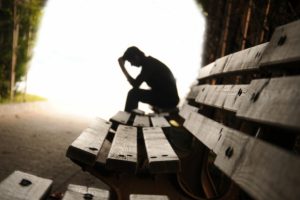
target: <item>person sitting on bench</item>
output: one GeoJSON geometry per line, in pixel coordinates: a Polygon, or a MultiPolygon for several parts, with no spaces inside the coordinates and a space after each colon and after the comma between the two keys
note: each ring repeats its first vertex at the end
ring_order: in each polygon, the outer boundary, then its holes
{"type": "Polygon", "coordinates": [[[138,103],[141,102],[151,105],[154,108],[164,109],[168,110],[176,108],[176,107],[179,102],[179,98],[175,79],[172,73],[168,67],[160,61],[150,56],[145,56],[144,52],[133,46],[127,49],[122,57],[119,58],[118,61],[122,71],[133,88],[128,92],[125,108],[125,111],[130,112],[133,110],[138,108],[138,103]],[[130,75],[125,68],[125,61],[129,61],[132,66],[142,67],[140,74],[134,79],[130,75]],[[150,89],[142,89],[138,87],[144,82],[146,82],[150,89]]]}

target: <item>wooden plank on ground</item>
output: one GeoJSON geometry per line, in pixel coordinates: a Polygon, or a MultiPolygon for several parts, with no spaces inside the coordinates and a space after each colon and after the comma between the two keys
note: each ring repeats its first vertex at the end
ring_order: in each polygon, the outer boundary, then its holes
{"type": "Polygon", "coordinates": [[[106,161],[106,167],[109,169],[121,170],[135,172],[137,164],[137,128],[135,127],[123,125],[119,125],[118,127],[112,143],[108,157],[106,161]]]}
{"type": "Polygon", "coordinates": [[[150,121],[148,116],[144,116],[136,115],[134,119],[133,126],[140,127],[150,127],[150,121]]]}
{"type": "Polygon", "coordinates": [[[78,185],[70,184],[68,187],[62,200],[81,200],[85,199],[102,200],[109,200],[109,197],[110,195],[108,190],[90,187],[78,185]]]}
{"type": "Polygon", "coordinates": [[[137,194],[130,194],[130,200],[169,200],[168,196],[164,195],[153,195],[137,194]]]}
{"type": "Polygon", "coordinates": [[[191,133],[200,141],[210,149],[216,153],[217,153],[218,149],[216,149],[219,142],[222,142],[223,137],[226,127],[223,125],[200,114],[192,112],[184,123],[184,127],[191,133]]]}
{"type": "Polygon", "coordinates": [[[0,183],[0,198],[3,200],[40,200],[45,198],[48,194],[52,185],[53,181],[49,179],[42,178],[37,176],[20,171],[15,171],[11,174],[5,179],[0,183]]]}
{"type": "Polygon", "coordinates": [[[181,107],[179,113],[179,114],[182,118],[187,119],[190,113],[193,112],[198,112],[198,108],[190,105],[188,103],[184,103],[181,107]]]}
{"type": "Polygon", "coordinates": [[[300,184],[300,176],[299,172],[300,166],[300,160],[299,156],[293,155],[291,153],[255,138],[250,137],[238,131],[230,130],[232,131],[226,133],[223,143],[219,143],[220,149],[215,161],[215,165],[219,168],[255,199],[267,200],[272,199],[272,200],[291,199],[295,200],[300,198],[300,192],[299,188],[300,184]]]}
{"type": "Polygon", "coordinates": [[[148,128],[143,128],[143,134],[146,148],[147,156],[149,164],[149,168],[150,172],[155,173],[167,173],[176,172],[180,170],[180,161],[177,155],[173,149],[172,148],[164,134],[162,129],[159,127],[146,127],[148,128]]]}
{"type": "Polygon", "coordinates": [[[211,63],[205,66],[200,68],[198,76],[198,80],[201,80],[206,78],[210,76],[210,72],[215,66],[215,62],[211,63]]]}
{"type": "Polygon", "coordinates": [[[74,142],[69,146],[67,151],[66,156],[70,158],[91,166],[95,163],[97,156],[104,141],[108,133],[112,123],[99,118],[97,118],[93,124],[88,128],[86,128],[74,142]]]}
{"type": "Polygon", "coordinates": [[[252,81],[249,87],[249,92],[243,97],[242,104],[240,108],[237,112],[237,116],[258,122],[293,128],[300,129],[300,125],[299,121],[300,117],[300,76],[293,76],[291,77],[287,77],[267,79],[261,79],[252,81]]]}
{"type": "Polygon", "coordinates": [[[166,128],[171,127],[171,126],[168,121],[167,121],[165,117],[161,116],[152,116],[154,117],[150,117],[151,121],[153,127],[159,127],[166,128]]]}
{"type": "MultiPolygon", "coordinates": [[[[268,66],[272,67],[272,65],[287,63],[297,61],[297,63],[300,63],[300,39],[299,35],[300,29],[300,20],[294,22],[278,27],[275,31],[271,38],[270,42],[267,47],[263,54],[261,62],[261,66],[268,66]]],[[[295,67],[299,67],[299,65],[295,65],[295,67]]],[[[285,67],[289,65],[284,65],[285,67]]]]}
{"type": "Polygon", "coordinates": [[[123,124],[127,124],[129,119],[131,115],[129,112],[122,111],[118,111],[114,116],[110,118],[110,121],[119,123],[123,124]]]}

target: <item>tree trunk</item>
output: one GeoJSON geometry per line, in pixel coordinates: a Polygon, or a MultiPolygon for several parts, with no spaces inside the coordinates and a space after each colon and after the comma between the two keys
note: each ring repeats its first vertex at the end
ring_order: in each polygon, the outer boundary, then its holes
{"type": "Polygon", "coordinates": [[[14,95],[15,77],[15,72],[17,57],[17,49],[19,30],[19,26],[17,14],[17,0],[14,0],[13,11],[13,32],[12,49],[12,56],[11,69],[11,73],[10,90],[10,99],[11,101],[14,99],[14,95]]]}

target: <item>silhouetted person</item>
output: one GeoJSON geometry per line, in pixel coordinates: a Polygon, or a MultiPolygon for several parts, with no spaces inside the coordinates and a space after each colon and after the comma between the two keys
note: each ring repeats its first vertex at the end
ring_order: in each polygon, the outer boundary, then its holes
{"type": "Polygon", "coordinates": [[[176,108],[179,101],[175,78],[169,68],[164,64],[158,60],[150,56],[145,57],[145,54],[136,47],[128,47],[123,56],[118,59],[119,64],[124,74],[129,82],[133,87],[128,93],[125,107],[125,111],[129,112],[134,109],[138,108],[138,103],[141,102],[149,104],[154,108],[169,109],[176,108]],[[140,74],[134,79],[130,75],[127,71],[124,66],[126,60],[131,63],[131,66],[142,67],[140,74]],[[146,90],[138,87],[145,81],[150,88],[146,90]]]}

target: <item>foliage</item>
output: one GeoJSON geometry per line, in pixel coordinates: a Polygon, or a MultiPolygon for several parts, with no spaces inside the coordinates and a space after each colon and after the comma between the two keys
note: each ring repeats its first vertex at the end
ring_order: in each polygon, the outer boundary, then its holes
{"type": "Polygon", "coordinates": [[[0,98],[6,98],[9,94],[10,82],[11,74],[12,52],[13,31],[14,21],[13,11],[14,9],[14,3],[17,2],[17,22],[19,25],[19,29],[17,49],[17,58],[15,70],[15,82],[19,81],[26,75],[28,68],[28,64],[32,56],[31,51],[34,45],[39,24],[41,18],[45,0],[16,0],[18,1],[10,0],[0,0],[0,47],[1,51],[0,56],[0,98]]]}
{"type": "Polygon", "coordinates": [[[5,98],[0,100],[0,104],[14,103],[29,102],[44,101],[48,100],[46,98],[30,94],[17,93],[15,96],[14,100],[12,101],[9,99],[5,98]]]}

